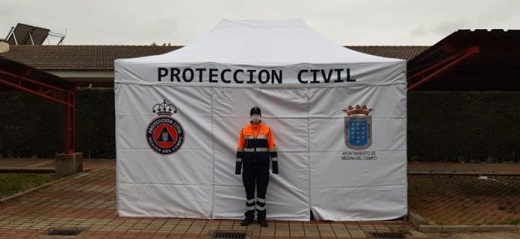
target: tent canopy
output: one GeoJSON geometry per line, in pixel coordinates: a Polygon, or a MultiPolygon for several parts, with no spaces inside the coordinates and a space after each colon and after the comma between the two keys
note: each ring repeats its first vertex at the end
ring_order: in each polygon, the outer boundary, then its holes
{"type": "Polygon", "coordinates": [[[242,21],[221,20],[216,27],[194,42],[176,51],[160,55],[124,60],[129,62],[146,63],[163,63],[180,62],[188,64],[205,63],[211,62],[215,63],[240,65],[278,66],[300,64],[323,64],[346,63],[364,63],[379,62],[402,61],[394,59],[375,56],[354,51],[335,44],[313,31],[301,20],[242,21]]]}

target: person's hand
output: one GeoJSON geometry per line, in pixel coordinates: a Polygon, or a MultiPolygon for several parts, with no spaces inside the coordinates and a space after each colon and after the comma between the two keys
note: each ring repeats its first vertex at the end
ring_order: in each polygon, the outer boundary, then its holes
{"type": "Polygon", "coordinates": [[[236,175],[240,175],[242,170],[242,166],[241,162],[236,162],[235,176],[236,175]]]}
{"type": "Polygon", "coordinates": [[[275,161],[273,162],[272,163],[272,170],[273,174],[278,174],[278,163],[279,162],[275,161]]]}

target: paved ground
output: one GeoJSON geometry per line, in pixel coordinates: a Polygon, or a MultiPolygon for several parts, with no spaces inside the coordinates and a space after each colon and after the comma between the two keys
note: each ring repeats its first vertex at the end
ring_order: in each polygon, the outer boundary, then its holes
{"type": "MultiPolygon", "coordinates": [[[[271,221],[269,228],[262,228],[255,224],[246,228],[239,225],[239,221],[231,220],[203,220],[168,218],[126,218],[117,216],[115,205],[115,160],[84,160],[85,173],[73,176],[36,191],[0,203],[0,238],[65,238],[61,236],[50,236],[44,235],[52,229],[81,230],[80,235],[71,238],[208,238],[208,233],[215,230],[234,230],[247,233],[254,238],[370,238],[369,233],[400,232],[406,234],[406,238],[500,238],[504,239],[519,238],[518,229],[510,232],[457,234],[449,233],[422,233],[415,230],[409,222],[401,220],[392,221],[354,222],[305,222],[271,221]]],[[[493,225],[497,224],[510,226],[520,221],[520,197],[519,180],[514,175],[520,172],[519,165],[500,165],[418,164],[410,163],[409,172],[409,208],[423,217],[433,225],[488,224],[493,225]]],[[[53,168],[53,160],[29,159],[0,159],[0,168],[53,168]]]]}
{"type": "Polygon", "coordinates": [[[409,207],[419,214],[440,225],[511,225],[520,223],[520,176],[488,176],[466,175],[413,175],[409,177],[409,207]]]}
{"type": "Polygon", "coordinates": [[[520,223],[520,166],[516,164],[431,164],[411,163],[409,169],[409,209],[429,220],[429,224],[444,225],[515,225],[520,223]]]}

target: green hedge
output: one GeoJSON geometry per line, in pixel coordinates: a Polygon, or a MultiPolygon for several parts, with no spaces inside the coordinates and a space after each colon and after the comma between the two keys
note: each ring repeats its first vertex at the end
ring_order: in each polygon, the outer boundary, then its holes
{"type": "MultiPolygon", "coordinates": [[[[469,162],[520,162],[520,92],[408,92],[408,160],[418,161],[469,162]]],[[[0,112],[0,157],[54,157],[55,154],[63,151],[65,110],[64,106],[26,93],[11,91],[1,91],[0,96],[0,104],[3,108],[0,112]]],[[[115,136],[114,93],[113,89],[84,89],[77,92],[76,126],[76,152],[83,152],[84,158],[115,158],[115,136]]]]}
{"type": "Polygon", "coordinates": [[[82,152],[84,158],[115,158],[115,114],[114,110],[115,106],[114,89],[85,89],[77,91],[76,134],[76,152],[82,152]]]}
{"type": "Polygon", "coordinates": [[[408,92],[408,160],[452,162],[520,162],[520,92],[408,92]]]}
{"type": "MultiPolygon", "coordinates": [[[[54,157],[56,153],[63,153],[64,142],[65,106],[24,92],[12,91],[0,92],[0,104],[3,109],[0,113],[0,157],[54,157]]],[[[115,158],[115,136],[114,94],[113,89],[85,89],[77,91],[76,100],[76,152],[83,152],[84,158],[115,158]]]]}
{"type": "Polygon", "coordinates": [[[15,91],[0,91],[0,104],[2,108],[0,111],[0,155],[3,157],[22,157],[41,156],[45,157],[54,155],[58,152],[62,151],[64,139],[64,123],[65,107],[61,105],[27,93],[23,93],[15,91]]]}

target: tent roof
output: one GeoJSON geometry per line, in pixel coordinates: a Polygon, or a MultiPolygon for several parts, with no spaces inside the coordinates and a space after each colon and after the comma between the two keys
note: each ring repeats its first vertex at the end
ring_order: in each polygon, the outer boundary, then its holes
{"type": "Polygon", "coordinates": [[[210,62],[224,64],[277,66],[307,63],[318,64],[392,62],[403,60],[375,56],[347,49],[324,38],[312,30],[301,20],[238,21],[221,20],[216,27],[191,44],[175,51],[160,55],[138,58],[120,60],[128,62],[153,63],[159,64],[176,62],[187,64],[206,63],[210,62]]]}

